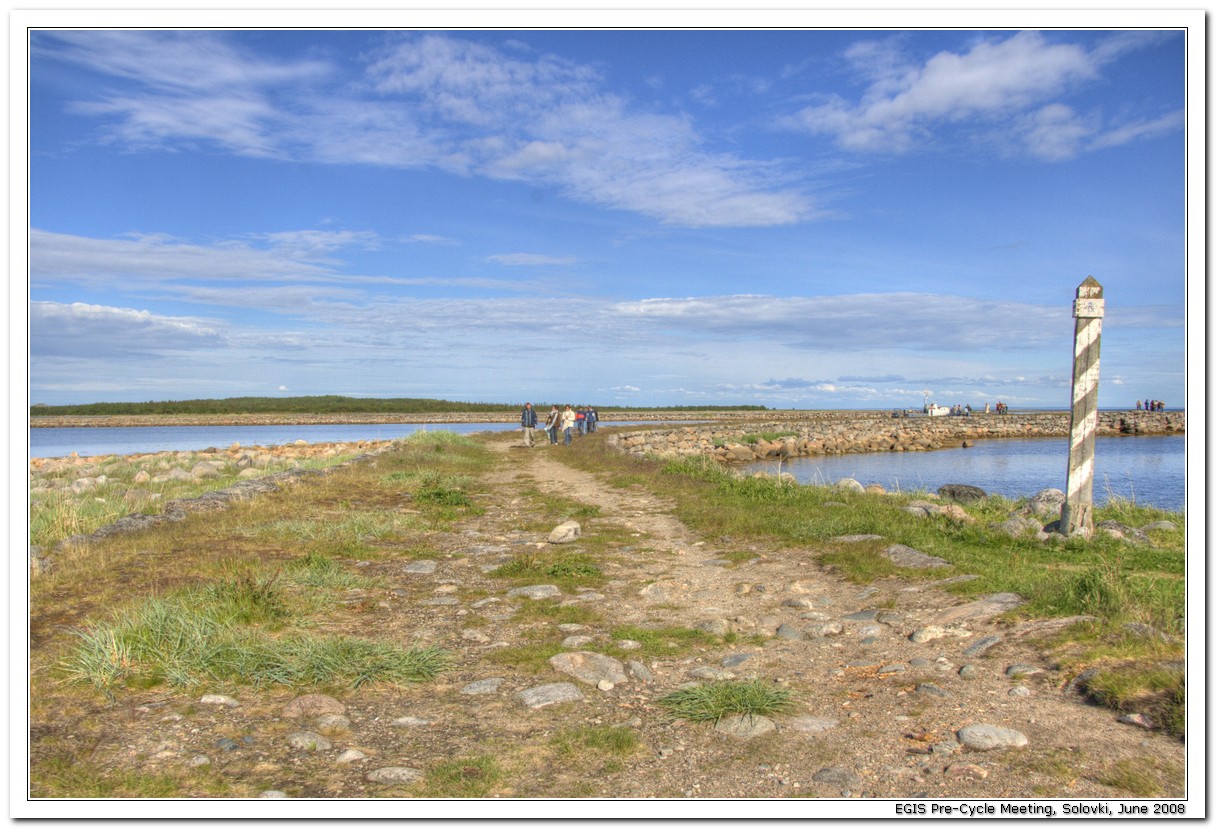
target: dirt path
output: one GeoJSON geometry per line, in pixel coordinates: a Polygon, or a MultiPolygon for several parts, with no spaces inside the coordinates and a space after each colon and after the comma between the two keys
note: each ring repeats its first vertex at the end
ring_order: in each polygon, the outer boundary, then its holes
{"type": "MultiPolygon", "coordinates": [[[[1118,782],[1134,770],[1148,774],[1162,795],[1182,796],[1185,749],[1176,739],[1118,722],[1116,713],[1082,702],[1043,655],[1035,640],[1050,624],[999,625],[992,619],[1006,604],[965,601],[936,587],[889,580],[862,587],[834,576],[816,563],[814,550],[753,550],[753,557],[736,567],[722,557],[735,549],[719,540],[698,538],[670,513],[671,504],[645,491],[618,489],[561,462],[562,447],[541,446],[531,450],[497,441],[491,445],[504,456],[495,483],[528,477],[548,491],[600,508],[585,533],[604,523],[622,525],[639,539],[627,572],[605,589],[598,610],[606,617],[646,625],[672,625],[738,633],[738,644],[671,664],[655,664],[650,700],[693,679],[762,678],[789,687],[801,705],[798,715],[777,719],[778,731],[758,739],[766,748],[753,766],[768,775],[761,787],[711,770],[749,741],[685,723],[666,739],[685,748],[681,757],[662,766],[672,788],[698,795],[767,796],[795,793],[788,786],[819,795],[994,797],[1127,797],[1118,782]],[[977,751],[957,745],[957,731],[977,723],[1020,731],[1028,745],[1016,750],[977,751]]],[[[650,796],[656,792],[656,778],[649,773],[627,782],[620,796],[650,796]]]]}
{"type": "MultiPolygon", "coordinates": [[[[563,463],[563,447],[524,448],[505,435],[484,441],[498,459],[477,490],[477,510],[405,543],[391,539],[366,560],[346,562],[367,580],[343,599],[344,611],[318,617],[315,632],[438,648],[451,655],[450,668],[426,683],[330,688],[325,696],[293,688],[209,687],[135,689],[31,725],[31,755],[43,760],[87,737],[86,764],[101,776],[145,781],[171,774],[177,791],[225,797],[370,798],[448,797],[603,798],[956,798],[961,799],[1182,797],[1186,752],[1177,739],[1118,722],[1116,713],[1083,703],[1041,656],[1032,625],[1002,626],[993,621],[1001,603],[967,602],[934,586],[891,579],[860,587],[822,568],[815,549],[769,549],[758,543],[699,537],[673,515],[673,503],[640,488],[622,488],[563,463]],[[659,700],[691,683],[735,680],[771,683],[790,692],[794,710],[742,724],[766,733],[725,733],[712,724],[673,720],[659,700]],[[593,590],[561,591],[544,603],[522,596],[495,569],[531,552],[551,555],[560,550],[593,555],[607,578],[593,590]],[[620,631],[635,627],[673,637],[697,628],[714,637],[668,650],[676,656],[622,661],[629,673],[612,683],[584,682],[559,672],[548,659],[554,652],[630,653],[620,631]],[[579,541],[556,548],[528,511],[537,503],[520,492],[533,487],[589,507],[579,541]],[[959,746],[959,730],[978,724],[1010,729],[1026,739],[1020,748],[981,751],[959,746]],[[563,683],[576,689],[573,701],[536,707],[526,704],[527,692],[563,683]],[[444,768],[481,792],[455,787],[430,794],[428,773],[444,768]],[[631,740],[605,743],[624,728],[631,740]]],[[[411,511],[410,501],[375,493],[363,509],[411,511]]],[[[301,494],[301,512],[315,512],[301,494]]]]}

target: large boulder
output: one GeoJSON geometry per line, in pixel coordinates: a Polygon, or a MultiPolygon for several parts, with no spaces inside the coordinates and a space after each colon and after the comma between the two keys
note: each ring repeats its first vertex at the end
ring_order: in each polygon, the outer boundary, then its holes
{"type": "Polygon", "coordinates": [[[964,484],[947,484],[938,488],[937,492],[942,497],[958,502],[966,503],[981,500],[987,497],[986,492],[982,489],[975,486],[964,484]]]}
{"type": "Polygon", "coordinates": [[[1031,498],[1024,509],[1024,513],[1050,519],[1058,519],[1066,499],[1065,493],[1059,489],[1049,488],[1040,491],[1031,498]]]}

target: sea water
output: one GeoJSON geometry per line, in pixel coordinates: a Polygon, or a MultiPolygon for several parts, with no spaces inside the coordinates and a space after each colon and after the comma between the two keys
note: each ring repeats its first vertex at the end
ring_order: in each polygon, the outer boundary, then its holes
{"type": "MultiPolygon", "coordinates": [[[[829,484],[850,477],[864,484],[878,483],[890,492],[935,491],[944,484],[971,484],[991,493],[1012,498],[1030,497],[1044,488],[1066,489],[1069,448],[1067,438],[986,439],[968,447],[919,452],[864,453],[796,458],[781,462],[769,461],[746,465],[747,471],[790,472],[800,483],[829,484]]],[[[1095,503],[1103,504],[1115,497],[1166,510],[1184,511],[1186,496],[1186,436],[1152,436],[1096,437],[1093,494],[1095,503]]]]}

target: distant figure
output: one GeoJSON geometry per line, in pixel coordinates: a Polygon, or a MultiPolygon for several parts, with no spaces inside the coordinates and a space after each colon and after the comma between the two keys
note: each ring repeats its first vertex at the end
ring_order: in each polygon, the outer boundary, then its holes
{"type": "Polygon", "coordinates": [[[1142,407],[1141,402],[1139,399],[1136,402],[1136,411],[1140,411],[1142,407]]]}
{"type": "Polygon", "coordinates": [[[991,413],[990,408],[990,403],[986,402],[985,405],[984,413],[986,414],[990,414],[991,413]]]}
{"type": "Polygon", "coordinates": [[[534,430],[537,424],[537,415],[530,402],[527,402],[521,413],[521,426],[524,436],[524,442],[525,446],[530,448],[534,446],[534,430]]]}
{"type": "Polygon", "coordinates": [[[557,445],[557,435],[560,424],[561,415],[556,404],[554,404],[546,418],[545,424],[545,428],[550,440],[550,444],[557,445]]]}
{"type": "Polygon", "coordinates": [[[570,445],[572,441],[572,432],[576,423],[576,415],[569,403],[561,417],[561,425],[564,435],[564,445],[570,445]]]}
{"type": "Polygon", "coordinates": [[[584,435],[586,432],[586,415],[584,407],[579,406],[575,412],[577,430],[579,435],[584,435]]]}
{"type": "Polygon", "coordinates": [[[597,431],[598,413],[592,405],[586,408],[586,421],[588,434],[597,431]]]}

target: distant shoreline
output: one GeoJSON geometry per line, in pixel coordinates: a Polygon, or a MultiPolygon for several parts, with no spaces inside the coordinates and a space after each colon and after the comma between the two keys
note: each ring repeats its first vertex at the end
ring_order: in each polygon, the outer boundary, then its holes
{"type": "MultiPolygon", "coordinates": [[[[418,413],[338,413],[326,414],[280,413],[138,415],[31,415],[29,428],[164,427],[334,425],[508,423],[519,421],[519,411],[503,411],[418,413]]],[[[890,419],[893,409],[845,410],[769,410],[755,411],[690,409],[686,411],[674,410],[617,410],[601,411],[601,423],[610,427],[614,422],[739,421],[828,421],[879,418],[890,419]]],[[[1062,408],[1015,410],[1010,415],[1055,414],[1068,411],[1062,408]]],[[[1136,409],[1104,408],[1100,412],[1121,412],[1136,413],[1136,409]]],[[[969,417],[998,417],[976,412],[969,417]]],[[[1185,411],[1170,408],[1167,414],[1185,411]]],[[[952,421],[959,418],[950,416],[942,419],[952,421]]]]}

